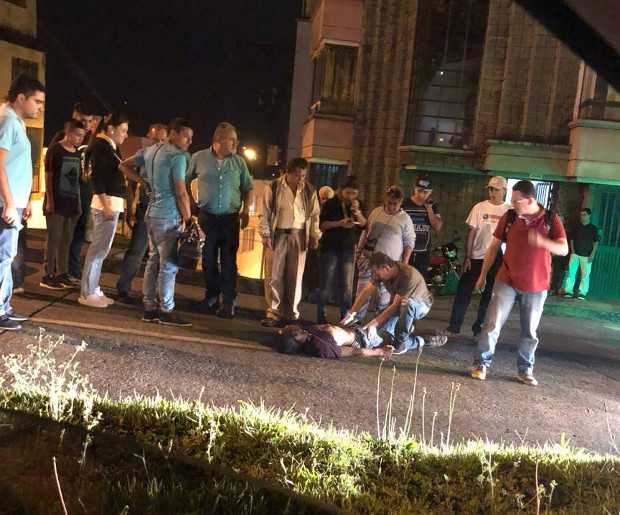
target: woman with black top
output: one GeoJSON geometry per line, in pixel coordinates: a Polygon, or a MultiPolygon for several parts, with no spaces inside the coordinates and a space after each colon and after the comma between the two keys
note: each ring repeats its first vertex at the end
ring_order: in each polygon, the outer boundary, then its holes
{"type": "Polygon", "coordinates": [[[96,308],[105,308],[113,303],[112,299],[104,295],[99,285],[102,265],[112,245],[119,216],[125,209],[126,186],[125,177],[118,167],[121,160],[119,148],[128,135],[128,119],[117,113],[112,113],[102,120],[99,130],[86,152],[87,167],[90,173],[93,192],[91,205],[94,221],[94,229],[91,242],[87,254],[81,281],[81,295],[77,301],[83,305],[96,308]]]}

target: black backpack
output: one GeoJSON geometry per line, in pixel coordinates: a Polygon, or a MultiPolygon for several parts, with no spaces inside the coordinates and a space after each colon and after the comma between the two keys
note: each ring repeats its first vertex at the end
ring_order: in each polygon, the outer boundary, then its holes
{"type": "MultiPolygon", "coordinates": [[[[507,235],[512,225],[516,219],[517,215],[515,210],[511,208],[507,212],[507,217],[502,236],[501,241],[506,242],[507,235]]],[[[544,217],[544,222],[548,233],[550,232],[552,220],[555,214],[552,210],[545,210],[544,217]]]]}

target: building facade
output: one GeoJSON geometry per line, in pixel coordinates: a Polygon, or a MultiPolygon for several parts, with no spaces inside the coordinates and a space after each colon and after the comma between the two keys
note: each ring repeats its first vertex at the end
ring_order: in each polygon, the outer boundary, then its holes
{"type": "Polygon", "coordinates": [[[490,175],[501,175],[514,180],[525,178],[535,181],[541,203],[553,207],[567,217],[569,227],[576,222],[580,206],[590,206],[593,211],[593,220],[603,232],[601,246],[592,278],[592,291],[600,295],[620,297],[620,152],[620,95],[513,0],[367,0],[364,5],[355,95],[352,170],[360,177],[366,201],[377,204],[389,183],[400,183],[408,192],[416,173],[428,174],[435,185],[433,197],[438,201],[446,224],[438,240],[445,241],[459,233],[463,242],[466,231],[464,220],[470,207],[485,196],[483,187],[490,175]]]}
{"type": "Polygon", "coordinates": [[[339,177],[349,170],[352,157],[354,100],[359,46],[362,35],[363,0],[307,0],[303,6],[301,16],[297,23],[297,37],[287,152],[287,158],[299,156],[306,158],[311,164],[309,177],[317,187],[325,184],[336,186],[339,177]]]}
{"type": "MultiPolygon", "coordinates": [[[[45,54],[42,49],[37,38],[37,5],[36,0],[0,0],[0,91],[3,97],[7,92],[12,81],[23,72],[38,78],[41,82],[45,82],[45,54]]],[[[31,142],[33,167],[33,188],[34,214],[35,218],[30,225],[34,227],[43,223],[41,210],[36,208],[42,203],[40,192],[44,189],[44,175],[41,167],[42,159],[44,128],[44,118],[26,121],[28,136],[31,142]]]]}

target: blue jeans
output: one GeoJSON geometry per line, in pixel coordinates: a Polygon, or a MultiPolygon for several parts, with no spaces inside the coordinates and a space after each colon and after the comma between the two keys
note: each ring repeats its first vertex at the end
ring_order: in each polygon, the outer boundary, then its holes
{"type": "Polygon", "coordinates": [[[517,362],[518,371],[522,373],[532,373],[535,359],[535,353],[538,343],[537,330],[543,311],[544,305],[547,295],[547,291],[535,292],[525,292],[518,290],[503,282],[496,281],[485,323],[478,341],[478,354],[474,360],[477,365],[490,366],[495,352],[496,344],[502,328],[510,314],[515,301],[519,301],[519,307],[521,331],[518,349],[517,362]]]}
{"type": "MultiPolygon", "coordinates": [[[[23,209],[17,209],[17,217],[18,221],[13,225],[7,225],[4,221],[0,219],[0,319],[12,311],[10,303],[13,287],[13,279],[11,265],[17,253],[19,231],[22,229],[21,220],[23,209]]],[[[2,207],[0,208],[1,213],[2,207]]]]}
{"type": "Polygon", "coordinates": [[[170,312],[175,308],[174,297],[175,281],[178,268],[176,260],[178,239],[181,234],[182,223],[180,219],[168,219],[147,217],[146,222],[149,241],[149,256],[145,270],[143,285],[143,301],[145,310],[149,311],[158,310],[164,312],[170,312]]]}
{"type": "Polygon", "coordinates": [[[147,228],[145,218],[145,208],[139,204],[136,209],[136,217],[132,232],[129,248],[125,252],[121,267],[120,275],[116,285],[118,293],[127,294],[131,291],[131,283],[137,274],[149,244],[147,228]]]}
{"type": "Polygon", "coordinates": [[[396,350],[402,352],[417,348],[424,345],[424,340],[419,336],[413,336],[414,322],[423,318],[428,314],[431,306],[426,302],[414,298],[410,298],[402,301],[401,305],[398,311],[387,320],[378,330],[379,333],[387,333],[392,339],[392,343],[396,350]]]}
{"type": "Polygon", "coordinates": [[[99,287],[102,265],[110,250],[112,245],[119,216],[119,212],[114,212],[112,219],[107,219],[104,215],[103,210],[93,209],[94,219],[94,229],[92,239],[86,257],[81,284],[81,296],[86,297],[95,293],[99,287]]]}
{"type": "Polygon", "coordinates": [[[338,292],[335,299],[340,308],[340,315],[342,319],[345,316],[352,304],[353,277],[354,271],[354,250],[349,250],[321,251],[320,258],[320,290],[319,301],[317,305],[317,320],[325,320],[325,306],[329,299],[329,294],[334,291],[338,292]]]}

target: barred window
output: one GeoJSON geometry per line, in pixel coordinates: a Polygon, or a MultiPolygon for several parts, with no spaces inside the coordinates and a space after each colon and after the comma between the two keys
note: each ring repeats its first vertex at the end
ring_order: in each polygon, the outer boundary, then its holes
{"type": "Polygon", "coordinates": [[[415,38],[413,72],[405,144],[426,145],[456,148],[467,148],[471,144],[473,124],[478,94],[478,83],[481,67],[489,5],[489,0],[419,0],[418,15],[415,38]]]}
{"type": "Polygon", "coordinates": [[[355,83],[355,75],[358,47],[335,45],[326,45],[314,59],[314,72],[311,111],[323,113],[343,115],[353,115],[353,95],[355,83]]]}

